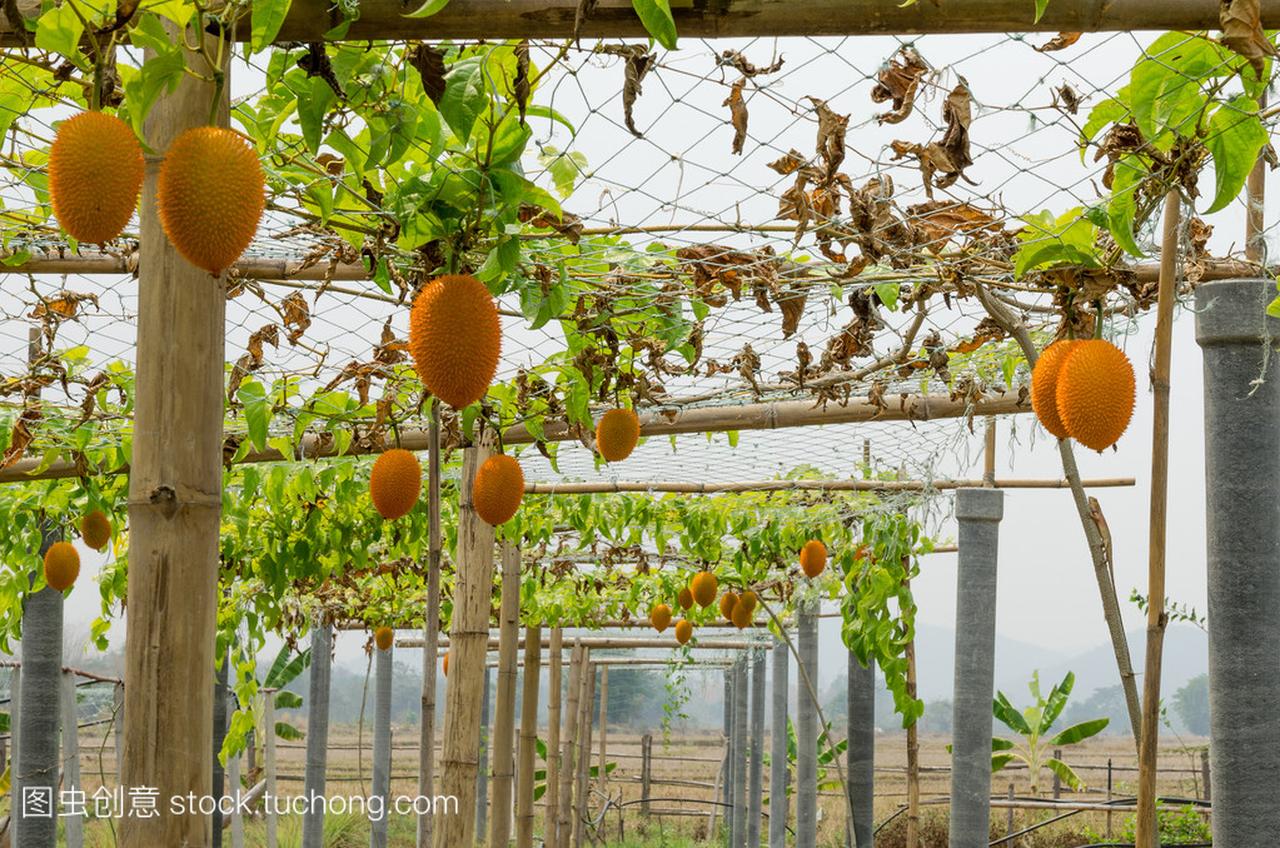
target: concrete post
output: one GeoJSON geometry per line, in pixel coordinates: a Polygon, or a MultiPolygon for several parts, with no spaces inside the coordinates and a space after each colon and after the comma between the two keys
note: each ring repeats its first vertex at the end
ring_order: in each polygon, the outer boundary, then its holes
{"type": "Polygon", "coordinates": [[[1280,360],[1276,353],[1280,322],[1266,316],[1264,307],[1275,294],[1275,283],[1269,278],[1207,282],[1196,289],[1196,337],[1203,354],[1204,382],[1209,658],[1213,819],[1213,842],[1226,847],[1272,844],[1280,830],[1280,804],[1276,804],[1274,785],[1280,766],[1280,674],[1280,516],[1280,360]]]}
{"type": "Polygon", "coordinates": [[[731,768],[733,788],[730,844],[732,848],[744,848],[746,841],[747,764],[746,759],[749,696],[746,655],[741,652],[733,667],[734,680],[733,693],[733,736],[730,749],[732,753],[731,768]]]}
{"type": "Polygon", "coordinates": [[[994,660],[998,531],[1003,512],[1003,492],[995,489],[959,489],[956,494],[956,514],[959,526],[958,544],[957,598],[950,834],[950,848],[986,848],[990,836],[991,745],[993,725],[992,702],[994,683],[994,660]]]}
{"type": "Polygon", "coordinates": [[[765,650],[755,648],[750,654],[751,659],[750,742],[750,756],[748,764],[747,826],[746,843],[749,848],[760,848],[763,792],[763,759],[766,663],[765,650]]]}
{"type": "MultiPolygon", "coordinates": [[[[818,726],[817,714],[802,675],[798,673],[798,692],[796,728],[797,750],[796,779],[796,848],[816,848],[817,812],[817,782],[818,726]]],[[[818,600],[804,601],[798,609],[798,657],[809,680],[815,683],[820,679],[818,668],[818,600]]]]}
{"type": "Polygon", "coordinates": [[[317,800],[325,797],[332,664],[333,632],[332,624],[322,616],[317,616],[312,628],[309,687],[307,700],[308,718],[306,737],[306,763],[304,777],[304,794],[308,802],[302,825],[302,848],[323,848],[324,836],[324,805],[317,800]]]}
{"type": "Polygon", "coordinates": [[[731,845],[732,828],[733,774],[734,741],[736,736],[734,725],[734,687],[736,683],[736,676],[732,667],[727,667],[724,672],[725,683],[724,690],[724,762],[722,770],[722,785],[721,800],[723,804],[722,812],[724,839],[726,845],[731,845]]]}
{"type": "Polygon", "coordinates": [[[789,656],[787,642],[779,636],[775,636],[772,651],[772,676],[771,755],[769,789],[769,848],[786,848],[786,827],[789,806],[787,794],[788,774],[787,730],[788,718],[788,668],[789,656]]]}
{"type": "Polygon", "coordinates": [[[875,737],[874,714],[876,669],[873,661],[870,667],[864,667],[853,652],[848,652],[847,671],[848,746],[846,754],[847,774],[852,801],[854,822],[850,835],[852,848],[870,848],[873,844],[874,816],[874,755],[875,737]]]}
{"type": "Polygon", "coordinates": [[[381,815],[370,817],[370,848],[387,848],[390,808],[391,726],[392,675],[393,647],[383,650],[375,647],[375,692],[372,779],[371,796],[380,799],[381,815]]]}
{"type": "Polygon", "coordinates": [[[480,737],[476,778],[475,836],[477,841],[483,840],[486,832],[488,813],[488,787],[489,765],[488,746],[490,734],[490,709],[491,687],[489,670],[486,666],[484,672],[480,724],[480,737]]]}

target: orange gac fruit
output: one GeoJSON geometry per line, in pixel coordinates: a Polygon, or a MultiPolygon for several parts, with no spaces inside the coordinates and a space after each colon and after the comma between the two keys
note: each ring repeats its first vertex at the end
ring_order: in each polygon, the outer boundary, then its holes
{"type": "Polygon", "coordinates": [[[743,629],[750,625],[752,618],[752,610],[740,601],[735,606],[730,617],[731,623],[739,629],[743,629]]]}
{"type": "Polygon", "coordinates": [[[693,595],[691,591],[688,587],[684,587],[679,591],[677,601],[681,609],[686,610],[690,609],[693,605],[694,601],[693,595]]]}
{"type": "Polygon", "coordinates": [[[755,593],[751,591],[745,591],[739,595],[738,602],[738,606],[744,606],[747,610],[748,614],[753,613],[757,606],[758,599],[755,593]]]}
{"type": "Polygon", "coordinates": [[[375,462],[371,470],[369,483],[371,500],[379,513],[385,520],[395,520],[407,514],[417,502],[421,491],[421,467],[415,455],[407,450],[396,448],[382,453],[375,462]]]}
{"type": "Polygon", "coordinates": [[[675,631],[676,641],[681,645],[687,644],[693,636],[693,625],[688,619],[682,619],[676,624],[675,631]]]}
{"type": "Polygon", "coordinates": [[[816,578],[825,570],[827,559],[827,549],[821,541],[814,539],[806,542],[800,551],[800,566],[807,577],[816,578]]]}
{"type": "Polygon", "coordinates": [[[80,525],[80,536],[87,546],[94,550],[101,551],[109,544],[112,534],[112,525],[105,515],[101,510],[93,510],[81,518],[80,525]]]}
{"type": "Polygon", "coordinates": [[[445,677],[448,677],[449,669],[449,659],[451,655],[451,651],[447,651],[443,659],[442,666],[443,664],[443,673],[445,677]]]}
{"type": "Polygon", "coordinates": [[[722,617],[728,620],[732,620],[732,615],[738,601],[737,596],[732,592],[726,592],[721,597],[719,605],[719,610],[722,617]]]}
{"type": "Polygon", "coordinates": [[[52,544],[44,556],[44,573],[47,584],[58,592],[63,592],[74,584],[78,576],[80,568],[80,560],[78,552],[72,544],[64,541],[60,541],[52,544]]]}
{"type": "Polygon", "coordinates": [[[144,176],[144,161],[141,145],[130,126],[117,117],[99,112],[83,112],[61,123],[50,150],[48,162],[48,188],[53,211],[63,229],[77,241],[89,243],[105,243],[119,236],[127,225],[136,208],[144,176]]]}
{"type": "Polygon", "coordinates": [[[715,599],[718,582],[714,574],[708,571],[701,571],[694,576],[690,586],[694,601],[700,606],[705,608],[711,605],[715,599]]]}
{"type": "Polygon", "coordinates": [[[494,298],[484,284],[471,275],[445,275],[436,278],[421,289],[413,303],[410,319],[409,348],[419,378],[431,393],[457,410],[484,398],[496,374],[501,350],[501,326],[494,298]]]}
{"type": "Polygon", "coordinates": [[[387,626],[381,626],[376,629],[374,635],[375,643],[378,649],[382,651],[389,650],[392,646],[394,638],[394,632],[392,628],[387,626]]]}
{"type": "Polygon", "coordinates": [[[602,457],[610,462],[617,462],[625,459],[632,453],[638,442],[640,431],[639,418],[632,409],[619,408],[610,410],[604,413],[597,424],[596,433],[596,447],[602,457]]]}
{"type": "Polygon", "coordinates": [[[520,463],[513,457],[502,454],[495,454],[483,462],[475,475],[472,492],[472,501],[477,515],[488,524],[497,526],[511,519],[520,507],[524,492],[524,478],[520,463]]]}
{"type": "Polygon", "coordinates": [[[1038,359],[1031,375],[1031,398],[1033,410],[1039,420],[1046,430],[1058,439],[1067,438],[1068,432],[1057,407],[1057,388],[1062,366],[1069,354],[1079,342],[1073,340],[1063,339],[1052,343],[1043,350],[1038,359]]]}
{"type": "Polygon", "coordinates": [[[1128,357],[1111,342],[1100,339],[1078,341],[1063,363],[1057,381],[1057,407],[1068,434],[1086,447],[1100,452],[1114,445],[1124,433],[1132,417],[1136,399],[1136,388],[1134,370],[1128,357]]]}
{"type": "Polygon", "coordinates": [[[655,605],[651,610],[650,615],[650,622],[657,632],[661,633],[670,625],[672,618],[672,610],[668,605],[659,603],[655,605]]]}
{"type": "Polygon", "coordinates": [[[156,201],[163,230],[174,248],[190,263],[216,276],[236,262],[252,242],[265,207],[265,181],[257,153],[241,135],[229,129],[205,126],[186,130],[170,145],[161,168],[156,189],[156,201]]]}

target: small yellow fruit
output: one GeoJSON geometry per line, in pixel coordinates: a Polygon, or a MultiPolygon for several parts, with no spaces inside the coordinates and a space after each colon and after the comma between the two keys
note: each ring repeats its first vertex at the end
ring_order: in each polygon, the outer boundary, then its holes
{"type": "Polygon", "coordinates": [[[371,470],[369,483],[371,499],[376,509],[384,519],[395,520],[407,514],[417,502],[421,491],[421,467],[414,453],[403,449],[395,448],[382,453],[375,462],[371,470]]]}
{"type": "Polygon", "coordinates": [[[596,446],[601,456],[610,463],[624,460],[632,453],[638,442],[640,431],[639,418],[632,409],[619,408],[607,411],[599,420],[596,431],[596,446]]]}
{"type": "Polygon", "coordinates": [[[739,602],[734,608],[732,612],[731,621],[738,629],[743,629],[750,625],[752,618],[752,610],[745,606],[743,603],[739,602]]]}
{"type": "Polygon", "coordinates": [[[394,638],[394,632],[392,628],[385,626],[376,628],[374,636],[376,645],[379,650],[384,651],[389,650],[392,646],[394,638]]]}
{"type": "Polygon", "coordinates": [[[747,609],[748,614],[752,613],[757,608],[758,599],[755,593],[751,591],[745,591],[739,596],[738,605],[743,606],[747,609]]]}
{"type": "Polygon", "coordinates": [[[216,276],[236,262],[252,242],[265,207],[265,181],[256,151],[237,133],[229,129],[205,126],[187,130],[175,139],[167,152],[158,178],[156,200],[163,230],[175,249],[190,263],[216,276]]]}
{"type": "Polygon", "coordinates": [[[447,651],[443,659],[443,673],[445,677],[448,677],[449,671],[449,659],[451,655],[451,651],[447,651]]]}
{"type": "Polygon", "coordinates": [[[682,610],[689,610],[693,605],[694,601],[692,593],[688,587],[683,587],[678,594],[678,604],[682,610]]]}
{"type": "Polygon", "coordinates": [[[487,523],[496,527],[511,519],[520,507],[524,492],[524,479],[520,463],[513,457],[502,454],[495,454],[482,463],[475,475],[472,493],[472,501],[477,515],[487,523]]]}
{"type": "Polygon", "coordinates": [[[660,633],[662,632],[669,626],[672,619],[672,610],[667,604],[657,604],[652,609],[650,615],[650,621],[654,628],[660,633]]]}
{"type": "Polygon", "coordinates": [[[1136,398],[1136,388],[1133,367],[1125,353],[1107,340],[1091,339],[1078,342],[1063,361],[1057,383],[1057,407],[1068,434],[1083,445],[1099,452],[1115,444],[1126,430],[1133,414],[1136,398]]]}
{"type": "Polygon", "coordinates": [[[110,543],[112,532],[112,527],[110,522],[101,510],[95,510],[82,517],[80,524],[80,531],[82,539],[90,549],[101,551],[110,543]]]}
{"type": "Polygon", "coordinates": [[[702,571],[695,575],[691,583],[691,589],[694,600],[700,606],[705,608],[711,605],[715,599],[718,582],[714,574],[708,571],[702,571]]]}
{"type": "Polygon", "coordinates": [[[483,283],[470,275],[444,275],[428,283],[414,299],[410,319],[409,346],[419,378],[431,393],[456,409],[461,409],[485,397],[497,371],[501,350],[501,326],[495,301],[483,283]]]}
{"type": "Polygon", "coordinates": [[[823,572],[826,566],[827,558],[827,551],[824,544],[818,540],[810,540],[805,543],[800,553],[800,562],[803,572],[810,578],[815,578],[823,572]]]}
{"type": "Polygon", "coordinates": [[[719,610],[722,617],[728,620],[732,620],[732,614],[738,600],[737,596],[731,592],[726,592],[721,597],[719,605],[719,610]]]}
{"type": "Polygon", "coordinates": [[[48,163],[49,193],[54,213],[64,230],[79,242],[104,243],[118,237],[127,225],[136,207],[144,176],[144,161],[141,146],[132,129],[119,118],[99,112],[83,112],[61,123],[50,150],[48,163]]]}
{"type": "Polygon", "coordinates": [[[681,619],[677,624],[675,630],[676,639],[679,644],[683,645],[689,642],[693,634],[693,625],[688,619],[681,619]]]}
{"type": "Polygon", "coordinates": [[[1068,434],[1057,407],[1057,386],[1062,366],[1068,355],[1079,342],[1072,340],[1064,339],[1052,343],[1046,347],[1040,355],[1032,372],[1031,385],[1031,398],[1033,410],[1044,428],[1058,439],[1066,438],[1068,434]]]}
{"type": "Polygon", "coordinates": [[[71,543],[60,541],[52,544],[46,553],[44,559],[44,573],[47,584],[58,592],[63,592],[74,584],[78,576],[80,568],[80,560],[78,552],[71,543]]]}

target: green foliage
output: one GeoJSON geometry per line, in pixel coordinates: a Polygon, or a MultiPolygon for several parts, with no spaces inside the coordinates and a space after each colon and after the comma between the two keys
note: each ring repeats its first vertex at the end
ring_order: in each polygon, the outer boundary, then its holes
{"type": "Polygon", "coordinates": [[[677,36],[675,23],[673,18],[669,0],[632,0],[632,5],[651,37],[669,51],[677,48],[677,36]]]}
{"type": "MultiPolygon", "coordinates": [[[[1212,842],[1212,832],[1209,817],[1197,811],[1196,807],[1190,804],[1177,808],[1157,802],[1157,833],[1160,844],[1172,846],[1212,842]]],[[[1111,839],[1121,842],[1133,842],[1135,838],[1136,824],[1136,816],[1128,816],[1120,833],[1111,839]]],[[[1086,824],[1083,835],[1091,842],[1099,842],[1110,841],[1105,835],[1094,830],[1086,824]]]]}
{"type": "Polygon", "coordinates": [[[1186,727],[1191,733],[1201,736],[1208,736],[1210,731],[1210,718],[1208,676],[1202,674],[1190,680],[1173,695],[1174,708],[1186,727]]]}
{"type": "Polygon", "coordinates": [[[1018,233],[1019,249],[1014,255],[1014,273],[1016,278],[1022,278],[1028,271],[1055,266],[1081,266],[1095,268],[1101,265],[1096,244],[1097,228],[1085,215],[1082,207],[1076,207],[1057,217],[1047,210],[1022,218],[1026,226],[1018,233]]]}
{"type": "Polygon", "coordinates": [[[1017,741],[993,737],[992,771],[998,771],[1015,760],[1024,763],[1029,771],[1032,795],[1037,793],[1042,769],[1047,768],[1061,779],[1063,783],[1077,791],[1084,790],[1084,783],[1071,767],[1057,757],[1048,755],[1049,750],[1079,743],[1101,732],[1110,723],[1108,718],[1091,719],[1070,726],[1049,737],[1049,732],[1062,714],[1074,685],[1074,674],[1070,671],[1046,696],[1042,694],[1037,671],[1028,686],[1035,703],[1021,711],[1016,709],[1003,692],[998,692],[993,702],[993,715],[1021,738],[1017,741]]]}

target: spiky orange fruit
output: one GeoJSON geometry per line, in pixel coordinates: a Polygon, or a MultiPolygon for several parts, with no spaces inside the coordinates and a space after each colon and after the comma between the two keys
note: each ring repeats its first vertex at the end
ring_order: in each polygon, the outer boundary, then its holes
{"type": "Polygon", "coordinates": [[[596,446],[601,456],[609,462],[616,462],[624,460],[632,453],[638,442],[640,431],[639,418],[632,409],[619,408],[607,411],[601,416],[596,429],[596,446]]]}
{"type": "Polygon", "coordinates": [[[690,609],[693,605],[694,601],[692,592],[688,587],[684,587],[679,591],[677,600],[681,609],[686,610],[690,609]]]}
{"type": "Polygon", "coordinates": [[[737,596],[732,592],[726,592],[720,597],[719,608],[721,616],[727,620],[731,620],[733,612],[738,600],[737,596]]]}
{"type": "Polygon", "coordinates": [[[384,651],[389,650],[392,646],[394,638],[394,632],[392,628],[387,626],[380,626],[375,631],[374,636],[376,645],[379,650],[384,651]]]}
{"type": "Polygon", "coordinates": [[[370,495],[375,507],[385,520],[395,520],[407,514],[417,502],[421,491],[421,467],[415,455],[407,450],[396,448],[382,453],[375,462],[370,473],[370,495]]]}
{"type": "Polygon", "coordinates": [[[216,276],[235,262],[252,242],[265,206],[264,179],[257,153],[240,135],[228,129],[207,126],[190,129],[178,136],[168,148],[157,182],[157,207],[164,232],[176,250],[190,263],[216,276]]]}
{"type": "Polygon", "coordinates": [[[689,642],[693,634],[693,625],[688,619],[682,619],[676,624],[675,631],[675,635],[678,643],[683,645],[689,642]]]}
{"type": "Polygon", "coordinates": [[[655,605],[651,610],[650,617],[651,625],[660,633],[664,631],[670,625],[672,618],[672,610],[668,605],[659,603],[655,605]]]}
{"type": "Polygon", "coordinates": [[[524,479],[520,463],[513,457],[502,454],[495,454],[482,463],[475,475],[472,492],[473,505],[480,518],[490,525],[497,526],[511,519],[519,508],[524,494],[524,479]]]}
{"type": "Polygon", "coordinates": [[[80,525],[80,533],[83,541],[90,549],[101,551],[110,543],[112,532],[112,527],[110,522],[101,510],[93,510],[81,518],[80,525]]]}
{"type": "Polygon", "coordinates": [[[80,568],[80,560],[78,552],[71,543],[60,541],[52,544],[45,554],[44,561],[44,573],[47,584],[57,591],[62,592],[71,587],[77,579],[80,568]]]}
{"type": "Polygon", "coordinates": [[[751,591],[745,591],[739,595],[738,604],[745,607],[749,613],[753,612],[757,607],[758,599],[755,593],[751,591]]]}
{"type": "Polygon", "coordinates": [[[1133,414],[1136,398],[1136,388],[1134,370],[1128,357],[1111,342],[1099,338],[1078,342],[1064,359],[1057,381],[1057,407],[1068,434],[1083,445],[1099,452],[1115,444],[1126,430],[1133,414]]]}
{"type": "Polygon", "coordinates": [[[711,605],[715,599],[718,582],[714,574],[708,571],[703,571],[696,574],[692,580],[690,586],[694,600],[699,606],[705,608],[711,605]]]}
{"type": "Polygon", "coordinates": [[[118,118],[99,112],[83,112],[61,123],[50,150],[48,164],[49,194],[54,213],[63,229],[79,242],[104,243],[119,236],[128,223],[136,207],[144,176],[144,161],[141,146],[132,129],[118,118]]]}
{"type": "Polygon", "coordinates": [[[1062,339],[1050,344],[1041,353],[1031,374],[1031,398],[1033,409],[1037,417],[1046,430],[1059,439],[1066,438],[1068,434],[1057,407],[1057,386],[1062,365],[1070,353],[1078,343],[1076,340],[1062,339]]]}
{"type": "Polygon", "coordinates": [[[741,630],[750,625],[752,618],[752,609],[747,607],[740,600],[735,606],[730,617],[731,623],[741,630]]]}
{"type": "Polygon", "coordinates": [[[449,659],[451,655],[451,651],[447,651],[444,656],[442,664],[444,676],[447,677],[449,672],[449,659]]]}
{"type": "Polygon", "coordinates": [[[827,560],[827,549],[821,541],[815,539],[807,541],[802,548],[800,554],[800,564],[803,571],[809,578],[814,578],[820,575],[825,569],[827,560]]]}
{"type": "Polygon", "coordinates": [[[428,283],[415,298],[410,315],[409,347],[418,375],[428,390],[450,406],[460,409],[484,398],[495,376],[501,350],[501,327],[495,301],[486,286],[471,275],[443,275],[428,283]]]}

